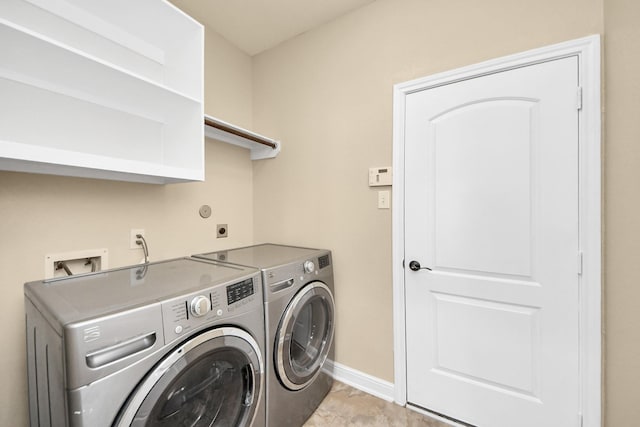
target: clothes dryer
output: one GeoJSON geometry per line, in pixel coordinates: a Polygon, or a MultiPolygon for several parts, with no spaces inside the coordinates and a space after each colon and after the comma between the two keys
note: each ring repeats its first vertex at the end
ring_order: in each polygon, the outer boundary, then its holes
{"type": "Polygon", "coordinates": [[[330,389],[333,381],[330,373],[323,369],[327,358],[333,359],[333,340],[335,323],[334,286],[331,251],[272,244],[262,244],[253,246],[197,255],[201,258],[217,262],[225,262],[233,265],[255,267],[262,271],[265,306],[267,393],[267,425],[273,427],[299,427],[313,413],[330,389]]]}
{"type": "Polygon", "coordinates": [[[115,427],[130,426],[265,426],[264,385],[264,321],[261,274],[255,269],[184,258],[83,275],[25,284],[30,426],[115,427]]]}

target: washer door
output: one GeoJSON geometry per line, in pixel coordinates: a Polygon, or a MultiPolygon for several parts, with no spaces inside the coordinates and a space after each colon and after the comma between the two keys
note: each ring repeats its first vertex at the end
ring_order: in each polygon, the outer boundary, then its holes
{"type": "Polygon", "coordinates": [[[276,372],[282,384],[291,390],[299,390],[305,387],[315,379],[320,372],[329,352],[334,332],[334,302],[332,294],[328,287],[322,282],[316,281],[308,284],[296,294],[285,311],[278,327],[275,344],[275,357],[276,372]]]}
{"type": "Polygon", "coordinates": [[[174,350],[153,369],[134,392],[115,426],[184,426],[188,427],[213,426],[249,426],[254,419],[263,389],[263,362],[257,342],[245,331],[231,327],[222,327],[205,332],[189,340],[174,350]]]}

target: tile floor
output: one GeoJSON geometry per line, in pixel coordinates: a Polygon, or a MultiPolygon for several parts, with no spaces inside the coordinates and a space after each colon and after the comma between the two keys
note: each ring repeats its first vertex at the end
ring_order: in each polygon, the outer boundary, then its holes
{"type": "Polygon", "coordinates": [[[395,404],[396,403],[388,402],[336,381],[332,389],[316,411],[307,421],[303,427],[355,427],[359,426],[376,427],[451,427],[446,424],[395,404]]]}

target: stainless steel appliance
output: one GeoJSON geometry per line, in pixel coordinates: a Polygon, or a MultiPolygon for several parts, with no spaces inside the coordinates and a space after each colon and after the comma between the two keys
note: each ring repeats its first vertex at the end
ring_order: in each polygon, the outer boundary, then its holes
{"type": "Polygon", "coordinates": [[[331,251],[270,244],[263,244],[224,251],[201,254],[195,256],[213,261],[259,268],[262,272],[264,286],[267,372],[267,425],[272,427],[301,426],[313,412],[331,388],[332,376],[323,369],[326,358],[333,359],[334,311],[334,284],[331,251]]]}
{"type": "Polygon", "coordinates": [[[79,427],[122,426],[265,426],[264,383],[264,320],[261,275],[254,269],[183,258],[129,267],[56,280],[25,283],[29,401],[31,426],[75,426],[79,427]]]}

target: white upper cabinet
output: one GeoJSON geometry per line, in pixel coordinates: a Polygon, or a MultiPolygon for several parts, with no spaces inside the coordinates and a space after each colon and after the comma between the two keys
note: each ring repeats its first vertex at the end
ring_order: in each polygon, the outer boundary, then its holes
{"type": "Polygon", "coordinates": [[[203,77],[204,30],[201,25],[165,0],[0,0],[0,170],[6,170],[153,183],[204,180],[203,77]]]}

